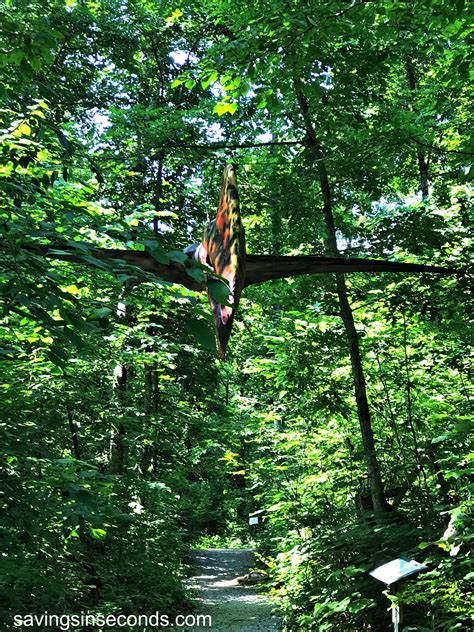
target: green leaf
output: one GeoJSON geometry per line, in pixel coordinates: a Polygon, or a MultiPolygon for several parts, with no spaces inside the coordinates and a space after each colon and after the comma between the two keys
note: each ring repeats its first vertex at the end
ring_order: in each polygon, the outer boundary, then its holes
{"type": "Polygon", "coordinates": [[[444,441],[449,438],[449,435],[445,434],[436,437],[431,440],[431,444],[436,444],[444,441]]]}
{"type": "Polygon", "coordinates": [[[90,247],[88,244],[81,242],[71,240],[67,240],[66,243],[68,246],[72,248],[80,251],[86,254],[90,254],[90,247]]]}
{"type": "Polygon", "coordinates": [[[204,272],[198,267],[194,265],[187,265],[185,268],[186,273],[192,278],[199,283],[200,283],[204,282],[205,278],[204,272]]]}
{"type": "Polygon", "coordinates": [[[214,353],[216,351],[215,338],[214,332],[212,328],[208,322],[203,320],[192,320],[188,322],[188,328],[190,332],[201,346],[203,346],[205,349],[214,353]]]}
{"type": "Polygon", "coordinates": [[[424,550],[425,549],[433,544],[432,542],[423,542],[419,543],[418,547],[420,550],[424,550]]]}
{"type": "Polygon", "coordinates": [[[95,528],[89,527],[89,532],[94,539],[99,540],[103,540],[106,538],[107,532],[103,529],[99,528],[95,528]]]}
{"type": "Polygon", "coordinates": [[[84,340],[73,330],[65,326],[63,332],[65,337],[79,350],[83,349],[85,345],[84,340]]]}
{"type": "Polygon", "coordinates": [[[100,269],[108,272],[112,272],[113,270],[113,266],[107,263],[92,256],[87,255],[87,256],[84,255],[80,258],[87,262],[91,265],[100,269]]]}
{"type": "Polygon", "coordinates": [[[182,264],[186,263],[188,261],[188,257],[184,252],[178,251],[171,251],[167,253],[170,260],[175,263],[182,264]]]}
{"type": "Polygon", "coordinates": [[[238,105],[237,103],[222,102],[215,105],[213,111],[219,115],[217,116],[221,116],[227,113],[232,114],[230,115],[234,114],[237,109],[238,105]]]}
{"type": "Polygon", "coordinates": [[[92,318],[105,318],[109,316],[113,313],[112,309],[105,307],[101,307],[103,308],[98,308],[93,310],[92,314],[92,318]]]}
{"type": "Polygon", "coordinates": [[[40,70],[42,66],[42,62],[40,58],[38,57],[30,57],[28,61],[33,70],[38,71],[40,70]]]}
{"type": "Polygon", "coordinates": [[[163,265],[169,265],[170,261],[170,257],[169,256],[162,247],[156,244],[153,244],[147,248],[147,250],[155,260],[159,263],[163,265]]]}
{"type": "Polygon", "coordinates": [[[229,299],[231,293],[229,288],[224,282],[214,279],[209,279],[207,282],[207,287],[213,299],[217,302],[222,305],[230,306],[229,299]]]}
{"type": "Polygon", "coordinates": [[[25,122],[21,124],[20,124],[16,130],[11,134],[15,137],[25,136],[29,136],[31,133],[31,127],[25,122]]]}

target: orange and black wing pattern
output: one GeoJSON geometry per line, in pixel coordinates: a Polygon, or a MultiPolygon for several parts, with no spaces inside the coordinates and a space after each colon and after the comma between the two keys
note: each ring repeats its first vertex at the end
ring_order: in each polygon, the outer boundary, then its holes
{"type": "Polygon", "coordinates": [[[206,226],[201,244],[198,250],[198,257],[201,263],[206,263],[220,276],[227,281],[230,289],[229,305],[222,305],[216,301],[208,289],[208,296],[214,319],[219,357],[224,360],[236,310],[238,306],[245,279],[245,262],[246,254],[244,229],[241,221],[239,200],[237,188],[235,169],[234,165],[227,165],[224,171],[222,182],[219,206],[216,218],[206,226]]]}

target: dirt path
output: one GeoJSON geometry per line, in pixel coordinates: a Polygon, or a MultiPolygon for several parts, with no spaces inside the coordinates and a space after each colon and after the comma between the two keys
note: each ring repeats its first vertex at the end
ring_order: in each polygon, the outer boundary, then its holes
{"type": "Polygon", "coordinates": [[[196,590],[201,612],[212,616],[212,632],[278,632],[280,628],[277,617],[272,617],[272,606],[268,599],[258,594],[255,587],[242,586],[237,583],[236,578],[246,574],[254,565],[254,557],[252,549],[200,549],[192,551],[191,555],[194,566],[194,574],[189,581],[190,586],[196,590]]]}

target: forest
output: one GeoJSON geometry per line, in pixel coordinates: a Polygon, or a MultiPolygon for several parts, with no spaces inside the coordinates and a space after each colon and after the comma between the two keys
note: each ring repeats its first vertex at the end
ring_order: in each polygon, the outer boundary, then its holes
{"type": "Polygon", "coordinates": [[[473,137],[472,6],[464,0],[271,0],[0,0],[0,332],[0,443],[0,629],[98,631],[115,627],[28,625],[25,615],[98,613],[102,615],[199,612],[199,605],[189,583],[191,550],[252,548],[262,578],[257,591],[276,604],[282,631],[390,631],[395,607],[402,613],[400,631],[468,631],[472,618],[472,459],[471,302],[473,137]],[[368,573],[395,558],[414,559],[427,568],[392,589],[368,573]]]}

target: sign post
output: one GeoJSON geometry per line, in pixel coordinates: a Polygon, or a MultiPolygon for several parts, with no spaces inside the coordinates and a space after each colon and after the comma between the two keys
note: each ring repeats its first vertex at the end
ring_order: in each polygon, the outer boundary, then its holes
{"type": "Polygon", "coordinates": [[[393,624],[394,632],[399,632],[400,612],[400,610],[398,604],[393,604],[392,607],[392,620],[393,624]]]}
{"type": "MultiPolygon", "coordinates": [[[[416,561],[405,558],[397,558],[370,571],[369,574],[377,580],[383,583],[389,588],[393,585],[393,592],[396,592],[398,582],[410,576],[422,571],[427,570],[428,567],[416,561]]],[[[400,618],[400,610],[397,603],[392,603],[392,620],[394,632],[399,632],[400,618]]]]}

